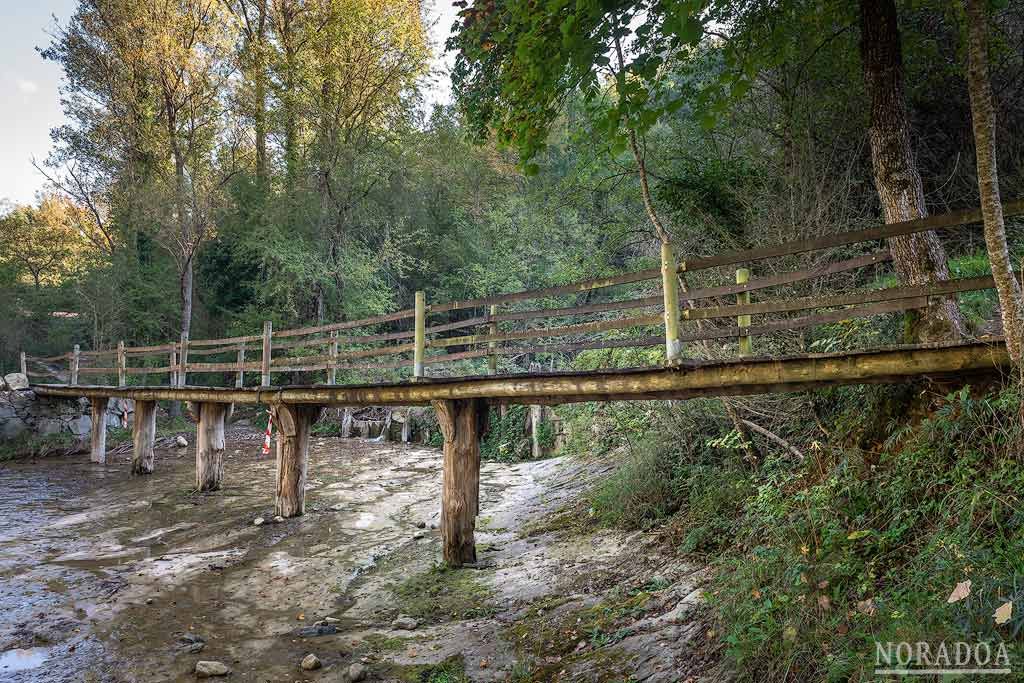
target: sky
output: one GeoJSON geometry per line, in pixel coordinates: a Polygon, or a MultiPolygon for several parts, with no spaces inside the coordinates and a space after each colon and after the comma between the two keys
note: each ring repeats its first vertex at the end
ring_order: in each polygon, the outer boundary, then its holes
{"type": "MultiPolygon", "coordinates": [[[[52,147],[48,131],[64,122],[58,95],[61,72],[56,64],[42,60],[36,49],[48,45],[55,20],[63,23],[72,15],[77,4],[76,0],[0,0],[0,11],[4,17],[0,24],[0,161],[0,199],[18,203],[30,203],[46,181],[32,165],[33,158],[43,163],[52,147]]],[[[454,21],[456,10],[449,0],[428,0],[427,14],[435,47],[435,69],[444,71],[451,66],[452,56],[442,57],[439,53],[454,21]]],[[[450,100],[448,75],[443,72],[434,78],[426,99],[431,103],[444,103],[450,100]]]]}

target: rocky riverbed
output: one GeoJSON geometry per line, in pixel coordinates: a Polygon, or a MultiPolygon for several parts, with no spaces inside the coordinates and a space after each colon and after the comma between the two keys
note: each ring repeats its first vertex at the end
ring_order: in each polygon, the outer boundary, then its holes
{"type": "Polygon", "coordinates": [[[154,476],[130,477],[127,453],[100,467],[79,456],[4,464],[0,473],[0,680],[21,683],[195,681],[198,671],[235,681],[551,681],[693,681],[707,674],[706,627],[701,626],[700,571],[664,556],[645,536],[577,529],[557,513],[611,465],[558,459],[512,465],[484,463],[477,568],[451,571],[440,568],[439,507],[441,454],[430,447],[319,437],[312,442],[305,517],[279,522],[273,520],[274,461],[260,454],[261,435],[245,430],[228,432],[224,491],[194,494],[192,449],[160,449],[154,476]]]}

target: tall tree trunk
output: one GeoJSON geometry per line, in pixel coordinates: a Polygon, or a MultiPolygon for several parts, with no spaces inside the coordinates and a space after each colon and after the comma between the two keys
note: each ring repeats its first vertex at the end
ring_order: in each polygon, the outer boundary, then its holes
{"type": "Polygon", "coordinates": [[[968,34],[968,82],[977,160],[977,171],[985,237],[993,278],[997,289],[1006,344],[1011,358],[1018,368],[1024,367],[1024,306],[1019,284],[1013,274],[1007,242],[999,188],[995,133],[995,117],[987,61],[987,25],[986,0],[967,0],[968,34]]]}
{"type": "Polygon", "coordinates": [[[254,83],[254,127],[256,151],[256,168],[257,180],[262,188],[267,188],[269,181],[267,151],[266,100],[267,67],[265,57],[266,53],[266,44],[267,0],[260,0],[258,4],[258,13],[255,38],[254,83]]]}
{"type": "MultiPolygon", "coordinates": [[[[861,52],[864,81],[870,104],[869,137],[876,185],[886,223],[893,223],[927,216],[922,182],[912,150],[910,130],[903,89],[901,48],[895,0],[861,0],[861,52]]],[[[918,285],[949,279],[945,250],[936,233],[930,232],[891,238],[888,245],[901,281],[905,284],[918,285]]],[[[963,323],[955,298],[947,298],[932,304],[913,332],[920,341],[959,338],[963,333],[963,323]]]]}

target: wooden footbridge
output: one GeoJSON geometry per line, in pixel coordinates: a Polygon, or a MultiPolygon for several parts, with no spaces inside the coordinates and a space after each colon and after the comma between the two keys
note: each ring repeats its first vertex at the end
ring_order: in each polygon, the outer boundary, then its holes
{"type": "MultiPolygon", "coordinates": [[[[1000,337],[901,345],[888,344],[854,350],[823,350],[807,340],[815,331],[849,327],[849,321],[927,308],[930,301],[993,288],[990,276],[848,291],[854,278],[863,284],[865,268],[877,279],[891,257],[878,241],[907,239],[929,230],[961,228],[981,222],[977,209],[760,248],[680,261],[667,246],[662,249],[661,267],[528,291],[501,294],[463,301],[428,303],[423,292],[415,293],[415,307],[365,319],[278,331],[267,321],[261,333],[222,339],[182,339],[162,345],[86,350],[77,347],[62,356],[38,358],[22,354],[22,370],[31,378],[52,377],[56,363],[66,376],[65,384],[33,383],[32,388],[42,396],[90,399],[92,407],[92,460],[105,463],[105,409],[110,397],[135,399],[133,474],[153,472],[156,401],[193,401],[198,417],[196,448],[197,488],[219,490],[223,478],[224,422],[230,404],[267,404],[277,428],[277,513],[286,518],[303,514],[310,429],[326,405],[434,405],[445,442],[441,524],[446,562],[456,566],[475,561],[474,528],[479,492],[479,441],[490,404],[554,404],[587,401],[652,400],[798,391],[842,384],[904,381],[921,377],[960,381],[1000,371],[1010,363],[1000,337]],[[555,362],[583,353],[631,348],[642,367],[588,371],[555,369],[555,362]],[[721,285],[722,269],[746,264],[769,273],[755,278],[747,267],[735,270],[735,280],[721,285]],[[546,359],[551,369],[513,372],[527,366],[521,359],[546,359]],[[80,383],[83,376],[117,383],[80,383]],[[846,294],[822,294],[841,285],[846,294]],[[203,386],[188,382],[202,376],[203,386]]],[[[1024,200],[1003,207],[1007,216],[1024,214],[1024,200]]]]}

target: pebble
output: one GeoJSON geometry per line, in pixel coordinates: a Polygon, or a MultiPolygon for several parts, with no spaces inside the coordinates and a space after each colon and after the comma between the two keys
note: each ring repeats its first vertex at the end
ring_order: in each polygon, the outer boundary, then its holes
{"type": "Polygon", "coordinates": [[[266,520],[262,517],[258,517],[254,519],[253,524],[256,526],[260,526],[264,524],[266,520]]]}
{"type": "Polygon", "coordinates": [[[415,630],[419,624],[417,620],[408,616],[401,615],[393,622],[393,626],[397,629],[404,630],[415,630]]]}
{"type": "Polygon", "coordinates": [[[180,448],[184,448],[188,446],[188,442],[186,438],[182,435],[178,435],[175,440],[176,445],[180,448]]]}
{"type": "Polygon", "coordinates": [[[345,505],[341,503],[336,503],[338,504],[330,505],[329,510],[338,512],[339,511],[344,511],[345,509],[345,505]]]}
{"type": "Polygon", "coordinates": [[[279,515],[273,518],[274,523],[281,523],[285,521],[283,517],[279,515]]]}
{"type": "Polygon", "coordinates": [[[303,659],[300,665],[303,670],[308,671],[319,669],[322,665],[321,661],[314,653],[309,653],[303,659]]]}
{"type": "Polygon", "coordinates": [[[229,675],[230,671],[226,665],[218,661],[198,661],[195,666],[195,673],[198,678],[203,678],[223,676],[229,675]]]}
{"type": "Polygon", "coordinates": [[[413,534],[412,539],[417,540],[421,539],[425,537],[425,533],[421,531],[418,531],[413,534]]]}
{"type": "Polygon", "coordinates": [[[423,521],[419,521],[415,524],[417,528],[422,529],[426,528],[426,523],[423,521]]]}
{"type": "Polygon", "coordinates": [[[366,667],[359,663],[354,663],[350,665],[347,673],[348,675],[348,680],[354,683],[365,679],[367,672],[366,667]]]}

